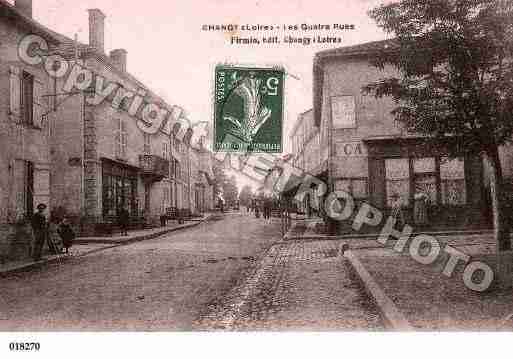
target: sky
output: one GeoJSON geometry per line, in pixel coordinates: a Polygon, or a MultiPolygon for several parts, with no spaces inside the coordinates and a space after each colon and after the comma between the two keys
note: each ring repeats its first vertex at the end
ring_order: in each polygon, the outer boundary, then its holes
{"type": "MultiPolygon", "coordinates": [[[[54,30],[70,37],[77,33],[80,42],[88,43],[88,9],[95,8],[101,9],[106,16],[105,48],[107,53],[112,49],[123,48],[128,51],[127,70],[171,104],[184,108],[192,122],[212,120],[212,104],[213,72],[216,63],[254,64],[258,65],[277,64],[284,65],[287,72],[285,92],[284,144],[286,152],[290,151],[289,132],[298,115],[312,107],[312,61],[316,51],[384,39],[386,36],[367,15],[367,11],[383,2],[378,0],[322,0],[314,1],[292,0],[255,0],[251,1],[231,0],[202,1],[196,0],[181,1],[159,0],[133,1],[119,0],[33,0],[33,15],[36,20],[54,30]],[[355,30],[334,32],[328,31],[294,32],[299,37],[306,35],[336,35],[342,37],[342,42],[337,44],[293,45],[286,44],[253,46],[229,44],[229,35],[222,32],[202,32],[202,24],[237,24],[287,25],[316,24],[355,24],[355,30]]],[[[284,36],[283,31],[272,35],[284,36]]]]}

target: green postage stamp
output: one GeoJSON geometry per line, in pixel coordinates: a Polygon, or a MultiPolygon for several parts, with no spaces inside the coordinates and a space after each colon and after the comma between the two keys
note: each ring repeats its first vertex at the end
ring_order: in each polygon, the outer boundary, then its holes
{"type": "Polygon", "coordinates": [[[282,152],[282,142],[284,86],[284,70],[279,68],[261,68],[239,67],[223,65],[218,65],[215,69],[215,92],[214,111],[215,115],[214,152],[255,152],[278,153],[282,152]]]}

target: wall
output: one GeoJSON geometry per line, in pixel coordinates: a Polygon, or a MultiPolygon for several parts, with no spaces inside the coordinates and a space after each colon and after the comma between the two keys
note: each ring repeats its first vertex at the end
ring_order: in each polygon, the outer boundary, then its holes
{"type": "MultiPolygon", "coordinates": [[[[11,89],[11,67],[13,66],[18,69],[20,74],[25,71],[33,75],[36,80],[41,83],[41,96],[52,92],[47,75],[41,68],[23,64],[18,57],[18,44],[24,36],[30,33],[27,29],[23,29],[6,17],[2,17],[0,24],[0,161],[0,222],[0,261],[7,260],[17,244],[25,245],[12,236],[14,235],[12,224],[24,216],[22,208],[23,196],[16,197],[17,192],[24,192],[22,176],[15,177],[15,168],[19,163],[14,160],[22,160],[34,162],[34,197],[33,202],[34,210],[38,203],[45,203],[48,207],[47,214],[51,211],[49,180],[49,150],[48,135],[49,127],[48,122],[43,122],[40,128],[20,124],[20,117],[11,115],[10,111],[11,89]]],[[[46,105],[40,113],[47,112],[46,105]]],[[[24,249],[23,255],[28,255],[28,250],[24,249]]],[[[47,101],[42,96],[39,101],[47,101]]],[[[29,237],[23,241],[30,241],[29,237]]]]}

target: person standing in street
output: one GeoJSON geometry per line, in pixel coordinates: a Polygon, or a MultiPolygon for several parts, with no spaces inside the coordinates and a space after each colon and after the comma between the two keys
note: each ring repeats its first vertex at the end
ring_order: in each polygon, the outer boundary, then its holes
{"type": "Polygon", "coordinates": [[[59,225],[58,232],[61,238],[62,238],[63,246],[65,249],[65,253],[69,255],[69,249],[72,245],[72,243],[75,238],[75,233],[72,228],[71,225],[66,217],[64,217],[59,225]]]}
{"type": "Polygon", "coordinates": [[[127,229],[128,229],[129,221],[129,213],[125,206],[123,206],[119,212],[118,215],[118,225],[120,226],[121,230],[121,235],[124,236],[128,236],[127,229]]]}
{"type": "Polygon", "coordinates": [[[416,188],[416,192],[414,196],[414,220],[415,224],[419,226],[423,226],[427,225],[428,221],[427,209],[429,197],[423,189],[419,187],[420,188],[416,188]]]}
{"type": "Polygon", "coordinates": [[[34,234],[35,240],[33,255],[33,260],[38,261],[41,259],[42,251],[46,239],[47,233],[47,221],[44,212],[47,206],[43,203],[37,204],[37,212],[32,216],[31,223],[32,229],[34,234]]]}

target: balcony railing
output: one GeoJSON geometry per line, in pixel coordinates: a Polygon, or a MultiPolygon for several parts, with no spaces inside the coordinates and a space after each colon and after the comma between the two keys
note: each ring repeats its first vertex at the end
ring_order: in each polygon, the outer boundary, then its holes
{"type": "Polygon", "coordinates": [[[139,156],[140,167],[142,176],[146,177],[153,181],[159,181],[163,178],[169,175],[170,164],[169,160],[163,158],[155,155],[144,154],[139,156]]]}

